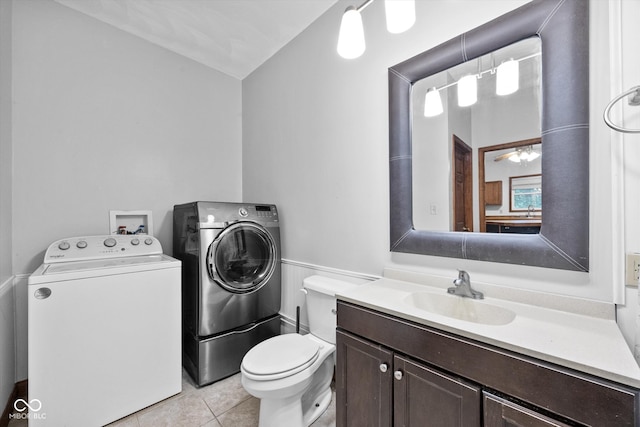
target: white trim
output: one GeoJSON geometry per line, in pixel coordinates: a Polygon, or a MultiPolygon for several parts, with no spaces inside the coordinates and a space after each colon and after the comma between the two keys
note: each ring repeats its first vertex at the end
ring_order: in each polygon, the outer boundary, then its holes
{"type": "Polygon", "coordinates": [[[305,268],[331,273],[352,277],[360,279],[372,280],[376,280],[381,278],[381,276],[344,270],[323,266],[302,262],[293,260],[285,259],[281,259],[282,264],[285,264],[305,268]]]}
{"type": "MultiPolygon", "coordinates": [[[[625,190],[624,169],[624,134],[618,132],[610,131],[611,173],[611,197],[612,215],[611,220],[612,252],[612,267],[613,303],[625,305],[625,205],[624,196],[625,190]]],[[[622,59],[622,13],[620,0],[609,0],[609,29],[610,93],[612,97],[622,92],[623,88],[622,73],[623,68],[622,59]]],[[[615,108],[620,117],[622,117],[622,102],[615,108]]]]}
{"type": "MultiPolygon", "coordinates": [[[[285,314],[281,312],[282,313],[279,313],[281,317],[281,323],[286,325],[287,328],[291,328],[291,330],[295,330],[296,324],[296,320],[291,318],[285,314]]],[[[300,323],[300,334],[305,334],[309,333],[308,325],[306,325],[301,322],[300,323]]]]}

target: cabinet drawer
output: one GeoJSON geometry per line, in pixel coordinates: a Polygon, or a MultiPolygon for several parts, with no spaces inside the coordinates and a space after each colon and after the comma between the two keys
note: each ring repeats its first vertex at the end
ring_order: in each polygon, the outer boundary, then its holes
{"type": "Polygon", "coordinates": [[[483,396],[484,414],[484,427],[570,427],[569,425],[545,416],[539,413],[489,393],[485,392],[483,396]]]}

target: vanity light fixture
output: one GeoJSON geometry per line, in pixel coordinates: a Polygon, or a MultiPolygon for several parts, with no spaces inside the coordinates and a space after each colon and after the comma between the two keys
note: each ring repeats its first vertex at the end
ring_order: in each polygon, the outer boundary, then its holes
{"type": "Polygon", "coordinates": [[[353,6],[349,6],[346,10],[342,18],[339,35],[337,50],[339,55],[346,59],[351,59],[359,57],[366,49],[362,19],[360,11],[370,3],[371,0],[364,4],[358,9],[353,6]]]}
{"type": "Polygon", "coordinates": [[[473,74],[471,75],[467,75],[458,80],[457,86],[458,106],[462,107],[471,106],[477,102],[477,75],[473,74]]]}
{"type": "Polygon", "coordinates": [[[415,14],[415,0],[385,0],[385,10],[387,29],[391,34],[399,34],[411,28],[415,22],[416,17],[415,14]]]}
{"type": "MultiPolygon", "coordinates": [[[[340,27],[337,49],[338,54],[345,59],[353,59],[362,55],[366,48],[361,12],[374,1],[372,0],[367,0],[358,7],[350,6],[346,9],[343,15],[340,27]]],[[[385,11],[387,24],[387,28],[390,33],[400,33],[409,29],[415,21],[415,0],[385,0],[385,11]]]]}
{"type": "Polygon", "coordinates": [[[511,59],[504,62],[499,66],[497,67],[496,82],[496,94],[502,96],[514,93],[519,89],[519,61],[517,60],[511,59]]]}
{"type": "Polygon", "coordinates": [[[443,113],[443,107],[442,102],[438,88],[433,87],[428,90],[425,96],[424,117],[432,117],[437,116],[443,113]]]}

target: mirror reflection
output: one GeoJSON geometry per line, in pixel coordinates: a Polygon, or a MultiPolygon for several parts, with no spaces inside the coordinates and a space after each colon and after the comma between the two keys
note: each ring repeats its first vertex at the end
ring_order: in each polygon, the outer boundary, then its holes
{"type": "Polygon", "coordinates": [[[542,180],[540,139],[541,131],[541,45],[538,37],[531,37],[416,82],[412,89],[412,205],[414,229],[436,231],[492,232],[539,232],[542,211],[540,190],[536,194],[535,183],[542,180]],[[537,181],[528,177],[538,175],[537,181]]]}
{"type": "Polygon", "coordinates": [[[479,148],[478,152],[479,166],[479,182],[483,182],[485,186],[479,187],[479,201],[480,225],[479,232],[535,234],[539,233],[542,220],[542,199],[541,138],[532,139],[479,148]]]}

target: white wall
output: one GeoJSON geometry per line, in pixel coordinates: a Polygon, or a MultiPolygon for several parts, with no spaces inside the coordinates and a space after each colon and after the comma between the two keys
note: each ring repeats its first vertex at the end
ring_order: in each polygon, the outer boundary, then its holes
{"type": "Polygon", "coordinates": [[[12,253],[11,249],[12,173],[11,121],[11,18],[12,2],[0,1],[0,408],[4,407],[12,391],[16,376],[15,367],[15,304],[12,275],[12,253]]]}
{"type": "Polygon", "coordinates": [[[23,0],[13,2],[12,63],[13,118],[12,122],[13,182],[9,187],[12,192],[12,272],[15,277],[17,367],[16,381],[26,377],[26,278],[42,261],[44,251],[51,242],[65,237],[108,233],[109,210],[152,210],[156,235],[160,240],[166,253],[172,254],[172,209],[174,204],[196,200],[241,200],[241,82],[235,79],[102,23],[50,0],[23,0]]]}
{"type": "MultiPolygon", "coordinates": [[[[624,250],[628,253],[640,253],[640,221],[638,221],[640,209],[640,134],[614,134],[614,169],[620,180],[614,183],[613,191],[620,191],[624,197],[625,208],[624,213],[624,250]]],[[[633,0],[621,0],[619,7],[619,16],[614,17],[612,26],[615,30],[614,35],[618,35],[622,41],[619,55],[613,52],[612,68],[619,70],[612,79],[613,96],[640,85],[640,59],[637,42],[640,38],[640,28],[637,24],[637,18],[640,14],[640,2],[633,0]]],[[[626,305],[618,310],[618,321],[627,340],[635,351],[636,360],[640,363],[640,299],[637,286],[626,288],[626,305]]],[[[629,128],[640,129],[640,107],[629,106],[626,100],[622,100],[614,109],[614,122],[629,128]]]]}
{"type": "Polygon", "coordinates": [[[167,252],[171,253],[172,204],[200,199],[240,200],[241,196],[241,82],[48,0],[27,0],[14,3],[13,65],[14,199],[14,251],[14,268],[17,273],[30,273],[42,260],[43,250],[54,240],[75,235],[107,234],[109,210],[152,209],[156,233],[167,252]]]}
{"type": "MultiPolygon", "coordinates": [[[[607,58],[608,46],[592,44],[592,61],[591,202],[591,270],[589,274],[547,269],[406,254],[389,253],[387,68],[519,6],[525,2],[492,0],[474,1],[418,1],[416,25],[404,34],[394,35],[386,33],[383,2],[374,2],[363,12],[367,49],[363,56],[354,60],[345,60],[336,55],[335,48],[341,15],[349,2],[340,1],[302,34],[243,81],[243,195],[245,199],[255,199],[277,203],[282,213],[283,256],[289,259],[380,276],[385,265],[428,272],[454,278],[456,268],[468,269],[473,280],[608,301],[612,301],[611,217],[609,134],[601,118],[601,111],[611,95],[602,82],[608,80],[608,64],[594,58],[607,58]]],[[[606,3],[594,1],[591,40],[604,37],[608,41],[606,3]]]]}

